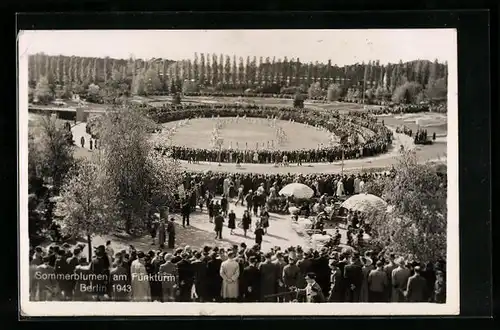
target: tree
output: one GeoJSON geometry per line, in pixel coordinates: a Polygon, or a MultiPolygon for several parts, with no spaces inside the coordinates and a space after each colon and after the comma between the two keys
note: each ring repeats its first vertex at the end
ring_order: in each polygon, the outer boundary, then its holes
{"type": "Polygon", "coordinates": [[[35,163],[31,165],[39,168],[37,171],[41,177],[51,178],[56,191],[60,186],[65,176],[74,163],[73,152],[73,144],[68,140],[69,133],[56,119],[50,116],[43,116],[35,122],[32,132],[33,139],[33,143],[29,157],[33,157],[35,163]]]}
{"type": "Polygon", "coordinates": [[[322,96],[323,95],[323,91],[322,90],[319,82],[312,83],[308,90],[309,99],[310,98],[317,98],[322,96]]]}
{"type": "Polygon", "coordinates": [[[200,56],[200,70],[199,79],[199,83],[203,85],[205,83],[206,75],[205,58],[205,57],[204,53],[201,53],[200,56]]]}
{"type": "Polygon", "coordinates": [[[342,93],[342,89],[339,84],[332,84],[330,85],[329,85],[327,93],[327,100],[331,102],[334,101],[336,101],[340,98],[342,93]]]}
{"type": "Polygon", "coordinates": [[[417,103],[417,96],[421,93],[422,89],[421,85],[415,82],[406,82],[406,83],[396,88],[392,98],[394,102],[399,103],[404,103],[408,104],[413,103],[417,103]]]}
{"type": "Polygon", "coordinates": [[[148,155],[146,166],[150,181],[149,180],[150,204],[151,211],[159,211],[160,214],[163,214],[162,209],[172,203],[175,199],[175,194],[178,190],[179,185],[182,183],[182,169],[179,162],[175,161],[170,155],[163,155],[163,153],[154,149],[151,149],[148,155]]]}
{"type": "Polygon", "coordinates": [[[383,99],[387,93],[387,90],[382,86],[378,86],[375,90],[374,94],[375,98],[379,99],[383,99]]]}
{"type": "Polygon", "coordinates": [[[193,78],[197,83],[199,80],[200,75],[199,72],[198,55],[198,53],[195,53],[194,57],[193,68],[193,78]]]}
{"type": "Polygon", "coordinates": [[[183,83],[182,90],[183,94],[194,93],[198,92],[199,90],[199,86],[197,81],[186,81],[183,83]]]}
{"type": "Polygon", "coordinates": [[[218,70],[219,68],[217,60],[217,56],[218,55],[214,54],[212,56],[212,74],[211,81],[213,86],[215,86],[219,80],[218,81],[219,77],[218,70]]]}
{"type": "Polygon", "coordinates": [[[96,235],[104,235],[116,231],[119,223],[117,219],[119,212],[118,190],[113,181],[106,173],[104,169],[99,163],[88,160],[83,160],[77,166],[73,167],[61,189],[60,195],[61,199],[57,202],[55,213],[62,218],[61,228],[63,233],[75,237],[83,234],[87,240],[89,260],[92,254],[92,237],[96,235]]]}
{"type": "Polygon", "coordinates": [[[276,62],[275,57],[273,57],[272,62],[269,69],[269,76],[270,84],[274,84],[277,82],[278,82],[276,78],[276,62]]]}
{"type": "Polygon", "coordinates": [[[178,182],[176,178],[180,177],[176,163],[168,159],[162,159],[161,153],[156,153],[149,134],[156,128],[156,124],[141,112],[133,109],[125,109],[119,112],[104,115],[102,124],[99,132],[102,152],[102,161],[105,169],[118,189],[118,196],[120,208],[119,212],[125,229],[127,233],[136,234],[141,234],[149,228],[150,215],[156,208],[158,194],[165,194],[169,197],[172,193],[171,185],[178,182]]]}
{"type": "Polygon", "coordinates": [[[383,182],[383,189],[382,198],[386,200],[392,210],[388,213],[378,214],[373,217],[372,228],[372,237],[375,243],[383,245],[390,251],[400,254],[411,254],[421,261],[435,261],[446,256],[447,210],[447,196],[446,177],[440,174],[432,164],[419,164],[415,154],[410,151],[402,154],[399,162],[394,169],[394,177],[383,182]]]}
{"type": "Polygon", "coordinates": [[[249,84],[251,80],[251,76],[252,72],[251,65],[250,56],[247,56],[246,60],[245,71],[245,85],[249,84]]]}
{"type": "Polygon", "coordinates": [[[35,99],[36,99],[40,102],[45,104],[49,102],[53,99],[53,95],[52,90],[50,87],[47,77],[43,76],[41,76],[36,85],[35,90],[35,99]]]}
{"type": "Polygon", "coordinates": [[[150,151],[150,132],[154,129],[155,125],[152,121],[143,116],[141,112],[126,108],[118,112],[107,113],[101,117],[101,124],[98,131],[102,155],[102,163],[113,182],[118,188],[118,198],[120,202],[120,214],[125,230],[129,233],[136,232],[140,233],[146,229],[144,222],[148,214],[149,179],[146,164],[148,155],[150,151]]]}
{"type": "Polygon", "coordinates": [[[146,84],[144,75],[143,71],[135,76],[135,79],[133,80],[132,91],[134,94],[139,95],[146,95],[146,84]]]}
{"type": "Polygon", "coordinates": [[[426,89],[426,94],[429,99],[438,100],[442,100],[447,98],[446,78],[440,78],[436,80],[433,83],[428,85],[426,89]]]}
{"type": "Polygon", "coordinates": [[[243,85],[246,83],[245,78],[245,69],[243,57],[239,57],[238,72],[238,81],[239,85],[243,85]]]}
{"type": "Polygon", "coordinates": [[[87,101],[92,102],[98,102],[100,99],[100,87],[97,85],[93,83],[89,85],[87,93],[87,101]]]}
{"type": "Polygon", "coordinates": [[[296,93],[294,97],[294,99],[293,104],[294,108],[304,108],[304,100],[303,96],[299,93],[296,93]]]}
{"type": "Polygon", "coordinates": [[[233,87],[233,88],[236,87],[238,79],[238,68],[236,60],[236,56],[234,55],[233,54],[233,58],[231,70],[231,79],[233,87]]]}
{"type": "Polygon", "coordinates": [[[227,86],[228,85],[231,83],[231,61],[229,55],[226,55],[225,59],[224,70],[224,82],[227,86]]]}
{"type": "Polygon", "coordinates": [[[157,70],[152,67],[151,67],[145,72],[144,77],[144,84],[145,88],[144,90],[146,95],[155,94],[153,93],[158,92],[162,90],[162,83],[158,75],[158,74],[157,70]]]}
{"type": "Polygon", "coordinates": [[[180,93],[175,93],[175,94],[172,98],[172,104],[177,105],[181,104],[181,98],[180,93]]]}

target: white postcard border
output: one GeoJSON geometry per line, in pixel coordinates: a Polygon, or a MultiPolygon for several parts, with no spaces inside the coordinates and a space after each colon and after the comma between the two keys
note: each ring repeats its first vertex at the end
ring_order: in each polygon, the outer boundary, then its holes
{"type": "MultiPolygon", "coordinates": [[[[21,31],[18,36],[18,52],[19,56],[18,77],[19,86],[18,103],[18,166],[19,228],[20,240],[19,244],[20,290],[19,311],[22,316],[289,316],[308,315],[315,316],[356,315],[360,316],[373,315],[409,315],[458,315],[460,302],[459,252],[458,171],[458,96],[457,47],[448,62],[448,113],[447,156],[448,200],[447,264],[447,304],[423,303],[324,303],[320,304],[288,303],[185,303],[89,302],[29,302],[29,253],[28,230],[28,72],[28,56],[26,52],[29,46],[21,31]]],[[[456,46],[457,44],[457,29],[440,29],[448,31],[456,46]]]]}

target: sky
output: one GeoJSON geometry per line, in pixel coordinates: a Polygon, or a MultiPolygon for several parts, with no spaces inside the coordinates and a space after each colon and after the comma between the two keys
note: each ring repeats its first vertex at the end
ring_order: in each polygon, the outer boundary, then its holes
{"type": "Polygon", "coordinates": [[[413,29],[385,30],[376,30],[56,30],[39,30],[23,31],[19,38],[19,55],[32,54],[42,52],[49,55],[70,55],[88,57],[105,57],[126,59],[132,56],[143,59],[160,58],[175,60],[194,59],[194,53],[215,53],[246,58],[246,56],[289,58],[299,58],[301,62],[326,62],[331,58],[332,64],[340,66],[377,60],[382,64],[421,59],[447,61],[456,57],[457,48],[456,41],[456,31],[452,29],[413,29]]]}

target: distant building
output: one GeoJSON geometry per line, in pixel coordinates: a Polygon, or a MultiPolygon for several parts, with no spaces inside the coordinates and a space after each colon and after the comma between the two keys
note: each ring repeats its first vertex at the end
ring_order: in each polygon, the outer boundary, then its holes
{"type": "Polygon", "coordinates": [[[73,94],[72,97],[72,101],[77,102],[81,101],[80,100],[80,95],[78,94],[73,94]]]}

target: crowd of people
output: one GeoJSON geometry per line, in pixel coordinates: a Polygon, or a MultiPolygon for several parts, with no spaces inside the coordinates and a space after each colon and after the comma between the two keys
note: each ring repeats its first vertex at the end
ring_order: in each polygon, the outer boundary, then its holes
{"type": "Polygon", "coordinates": [[[447,107],[446,103],[432,104],[426,103],[424,104],[393,104],[380,107],[373,107],[367,110],[369,113],[374,115],[393,114],[404,114],[411,113],[430,112],[447,113],[447,107]]]}
{"type": "Polygon", "coordinates": [[[316,250],[294,246],[284,249],[276,247],[264,252],[258,244],[249,247],[244,243],[226,249],[208,245],[198,250],[187,246],[169,251],[158,250],[140,251],[131,246],[115,253],[111,241],[105,246],[99,245],[90,260],[83,256],[84,246],[79,245],[73,248],[68,244],[48,248],[36,247],[30,258],[30,296],[33,301],[104,301],[213,302],[427,302],[446,303],[446,261],[422,262],[410,256],[402,257],[386,251],[366,251],[363,255],[331,248],[316,250]]]}
{"type": "Polygon", "coordinates": [[[410,137],[414,137],[414,143],[417,144],[429,144],[436,140],[436,134],[435,131],[432,135],[432,141],[428,139],[427,130],[428,129],[416,129],[418,130],[414,134],[413,130],[405,125],[396,128],[396,133],[402,133],[410,137]]]}
{"type": "Polygon", "coordinates": [[[392,142],[393,135],[391,131],[372,116],[357,112],[341,115],[337,112],[318,111],[309,109],[298,110],[284,107],[282,108],[235,104],[216,104],[204,105],[184,105],[180,106],[166,105],[155,107],[148,105],[140,105],[148,114],[152,118],[159,123],[182,120],[188,118],[240,117],[251,118],[274,118],[306,124],[316,127],[323,127],[340,138],[343,144],[323,146],[314,149],[289,151],[279,151],[272,148],[253,149],[253,146],[249,146],[244,149],[228,149],[219,150],[205,149],[196,149],[179,146],[164,146],[158,145],[156,149],[162,149],[166,152],[171,152],[174,158],[196,162],[202,161],[223,162],[245,163],[249,162],[264,163],[281,163],[285,155],[288,162],[300,164],[304,162],[332,162],[336,160],[371,156],[385,152],[392,142]],[[348,139],[348,137],[363,135],[362,142],[357,139],[348,139]]]}
{"type": "MultiPolygon", "coordinates": [[[[84,255],[85,247],[59,243],[48,248],[36,247],[30,254],[30,292],[32,300],[113,301],[242,302],[446,302],[446,266],[443,260],[417,260],[413,255],[397,256],[389,251],[357,248],[349,249],[340,245],[340,234],[334,236],[332,244],[314,249],[299,246],[262,249],[262,239],[269,227],[269,201],[278,197],[280,188],[291,182],[301,182],[313,188],[316,201],[308,204],[328,205],[328,199],[363,192],[367,181],[394,174],[390,172],[354,175],[316,174],[305,175],[202,173],[184,173],[185,196],[179,200],[180,210],[171,209],[172,213],[181,212],[183,226],[189,226],[189,216],[197,206],[207,209],[208,221],[214,224],[215,239],[222,239],[222,231],[225,226],[232,232],[239,225],[245,233],[253,229],[256,244],[250,247],[243,243],[228,249],[207,245],[202,248],[180,247],[175,242],[176,223],[174,218],[167,215],[167,223],[161,223],[152,230],[153,244],[157,238],[159,248],[141,252],[133,246],[115,253],[111,241],[104,246],[97,246],[90,260],[84,255]],[[247,207],[240,222],[231,210],[229,204],[233,199],[247,207]],[[223,196],[217,202],[215,195],[223,196]],[[257,219],[253,225],[252,217],[257,219]]],[[[355,212],[348,215],[347,245],[354,246],[363,236],[363,217],[355,212]]],[[[305,207],[306,214],[314,209],[305,207]]],[[[322,214],[321,210],[316,210],[320,219],[322,214]]]]}
{"type": "Polygon", "coordinates": [[[387,171],[376,173],[360,173],[356,174],[324,173],[298,174],[293,173],[283,174],[232,173],[207,171],[202,173],[185,171],[183,173],[183,186],[186,193],[187,199],[193,207],[199,204],[200,197],[204,197],[207,191],[213,196],[218,195],[224,195],[230,198],[242,198],[250,192],[257,192],[259,189],[264,191],[268,197],[275,198],[279,198],[279,191],[288,184],[296,182],[305,184],[310,187],[314,192],[313,200],[322,196],[337,197],[347,196],[366,191],[366,183],[376,180],[380,178],[392,175],[392,171],[387,171]]]}

